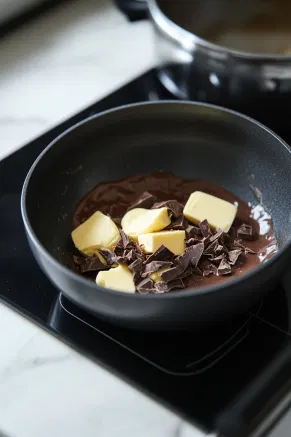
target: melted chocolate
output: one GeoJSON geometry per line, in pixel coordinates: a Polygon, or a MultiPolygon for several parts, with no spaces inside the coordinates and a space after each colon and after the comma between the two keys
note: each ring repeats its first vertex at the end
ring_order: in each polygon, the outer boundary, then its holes
{"type": "Polygon", "coordinates": [[[238,211],[233,226],[237,231],[243,223],[251,225],[255,231],[256,237],[253,241],[244,241],[244,244],[254,252],[240,257],[231,275],[218,276],[214,275],[205,276],[193,275],[184,279],[186,289],[225,281],[241,274],[270,258],[278,249],[274,233],[272,218],[264,209],[262,205],[252,206],[247,204],[232,193],[210,181],[184,179],[169,173],[161,172],[151,174],[144,174],[126,178],[119,181],[99,184],[81,200],[76,209],[73,219],[73,230],[85,221],[97,210],[109,215],[114,219],[121,218],[141,194],[146,191],[155,196],[158,202],[174,199],[184,205],[187,201],[190,194],[195,191],[202,191],[233,203],[238,202],[238,211]]]}

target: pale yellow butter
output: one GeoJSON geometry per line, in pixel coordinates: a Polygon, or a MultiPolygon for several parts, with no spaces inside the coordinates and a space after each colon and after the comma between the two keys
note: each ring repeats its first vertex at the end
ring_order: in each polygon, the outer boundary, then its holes
{"type": "Polygon", "coordinates": [[[180,255],[184,253],[185,249],[185,231],[181,230],[175,231],[164,231],[158,232],[139,235],[138,239],[138,243],[142,246],[143,251],[146,253],[153,253],[162,245],[166,246],[170,251],[174,253],[174,255],[180,255]]]}
{"type": "Polygon", "coordinates": [[[161,274],[164,272],[168,271],[171,267],[167,267],[163,268],[153,273],[149,276],[154,282],[162,282],[161,274]]]}
{"type": "Polygon", "coordinates": [[[107,271],[101,271],[97,274],[96,281],[97,285],[107,288],[115,290],[133,293],[135,292],[135,285],[133,280],[133,276],[127,265],[119,265],[118,267],[112,268],[107,271]]]}
{"type": "Polygon", "coordinates": [[[71,235],[76,248],[81,252],[87,255],[98,254],[98,249],[105,248],[110,249],[117,244],[120,238],[120,234],[118,229],[114,222],[110,218],[99,211],[97,211],[87,220],[76,228],[71,235]]]}
{"type": "Polygon", "coordinates": [[[211,227],[216,230],[218,228],[226,232],[229,230],[235,218],[237,211],[237,207],[229,202],[203,192],[196,191],[190,195],[183,212],[185,217],[192,223],[197,224],[206,219],[211,227]]]}
{"type": "Polygon", "coordinates": [[[164,208],[153,209],[153,210],[141,208],[136,208],[131,210],[125,214],[122,220],[121,224],[123,229],[126,234],[135,240],[137,240],[139,235],[159,231],[163,229],[168,226],[171,222],[168,212],[168,208],[162,207],[164,208]]]}

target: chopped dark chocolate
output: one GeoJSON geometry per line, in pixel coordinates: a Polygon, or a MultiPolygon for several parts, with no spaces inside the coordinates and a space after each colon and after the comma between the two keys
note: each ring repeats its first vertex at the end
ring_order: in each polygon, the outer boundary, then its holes
{"type": "Polygon", "coordinates": [[[202,221],[201,221],[199,226],[201,231],[202,235],[204,238],[211,237],[212,234],[210,228],[208,221],[206,219],[202,221]]]}
{"type": "Polygon", "coordinates": [[[106,249],[99,249],[99,252],[100,254],[104,259],[107,265],[111,265],[110,266],[116,262],[116,257],[115,253],[106,249]]]}
{"type": "Polygon", "coordinates": [[[86,257],[73,256],[74,263],[79,267],[80,273],[92,272],[96,271],[105,270],[110,268],[110,266],[108,265],[103,264],[99,257],[95,255],[90,256],[86,257]]]}
{"type": "Polygon", "coordinates": [[[189,247],[197,244],[201,242],[202,241],[196,238],[190,238],[190,239],[186,241],[186,246],[189,247]]]}
{"type": "Polygon", "coordinates": [[[231,241],[234,241],[237,237],[237,231],[235,227],[233,225],[228,232],[228,234],[230,237],[231,241]]]}
{"type": "Polygon", "coordinates": [[[133,275],[133,280],[135,284],[138,282],[141,277],[142,270],[143,266],[143,263],[141,259],[136,259],[134,262],[129,265],[129,269],[132,271],[133,275]]]}
{"type": "Polygon", "coordinates": [[[226,256],[223,252],[223,254],[217,256],[210,259],[212,263],[220,263],[222,259],[225,259],[226,257],[226,256]]]}
{"type": "Polygon", "coordinates": [[[176,258],[175,263],[180,266],[182,267],[183,271],[186,270],[191,263],[192,259],[195,255],[196,251],[195,250],[195,246],[191,246],[187,248],[184,253],[176,258]]]}
{"type": "Polygon", "coordinates": [[[127,258],[125,257],[127,256],[117,256],[114,258],[114,262],[120,264],[127,264],[128,262],[127,258]]]}
{"type": "Polygon", "coordinates": [[[155,272],[159,270],[167,267],[171,267],[173,265],[172,262],[168,261],[153,261],[150,263],[145,265],[144,270],[142,274],[143,279],[144,278],[155,272]]]}
{"type": "Polygon", "coordinates": [[[182,215],[180,215],[177,219],[172,222],[167,228],[164,229],[168,230],[186,230],[188,225],[188,223],[184,216],[182,215]]]}
{"type": "Polygon", "coordinates": [[[235,265],[239,257],[242,253],[242,250],[240,249],[236,249],[229,251],[228,256],[228,261],[230,265],[235,265]]]}
{"type": "Polygon", "coordinates": [[[232,244],[233,240],[231,239],[230,235],[229,235],[225,232],[223,232],[220,237],[219,242],[226,248],[230,248],[232,244]]]}
{"type": "Polygon", "coordinates": [[[146,261],[146,264],[148,264],[152,262],[153,261],[171,261],[174,259],[174,255],[168,248],[163,245],[162,245],[151,255],[150,255],[146,261]]]}
{"type": "Polygon", "coordinates": [[[186,229],[186,235],[187,239],[193,238],[197,238],[202,236],[201,229],[195,226],[189,225],[188,226],[186,229]]]}
{"type": "Polygon", "coordinates": [[[215,250],[215,255],[218,256],[220,254],[224,251],[224,247],[221,245],[219,243],[215,250]]]}
{"type": "Polygon", "coordinates": [[[163,293],[168,292],[174,289],[181,289],[185,288],[184,282],[180,279],[177,279],[172,281],[165,283],[167,282],[159,282],[155,284],[156,291],[159,293],[163,293]]]}
{"type": "Polygon", "coordinates": [[[193,273],[193,270],[195,270],[195,266],[194,268],[191,266],[188,267],[188,268],[179,275],[177,279],[181,279],[185,278],[189,276],[193,273]]]}
{"type": "Polygon", "coordinates": [[[207,247],[203,253],[203,255],[209,255],[213,256],[214,255],[216,250],[218,246],[218,241],[216,240],[214,241],[210,244],[207,247]]]}
{"type": "Polygon", "coordinates": [[[219,275],[226,275],[232,273],[232,270],[230,265],[224,258],[220,263],[217,270],[219,275]]]}
{"type": "Polygon", "coordinates": [[[217,275],[218,270],[216,266],[211,263],[205,263],[202,270],[203,276],[217,275]]]}
{"type": "Polygon", "coordinates": [[[164,207],[168,208],[169,212],[169,215],[176,219],[182,214],[184,208],[182,204],[181,204],[176,200],[170,200],[166,201],[160,202],[154,204],[152,207],[152,209],[156,209],[164,207]]]}
{"type": "Polygon", "coordinates": [[[203,274],[201,269],[197,266],[193,266],[192,269],[192,274],[193,274],[197,275],[202,276],[202,274],[203,274]]]}
{"type": "Polygon", "coordinates": [[[136,287],[137,291],[141,293],[148,292],[154,292],[155,290],[155,286],[154,282],[151,278],[148,278],[144,279],[136,285],[136,287]]]}
{"type": "Polygon", "coordinates": [[[178,265],[179,266],[174,266],[174,267],[160,274],[162,280],[166,282],[169,282],[180,277],[184,271],[182,267],[178,265]]]}
{"type": "Polygon", "coordinates": [[[238,237],[243,239],[246,240],[253,240],[254,236],[253,234],[253,230],[252,226],[244,223],[238,228],[237,233],[238,237]]]}
{"type": "Polygon", "coordinates": [[[133,262],[137,259],[139,258],[139,257],[135,250],[132,249],[128,251],[125,256],[127,260],[127,261],[129,264],[133,262]]]}
{"type": "Polygon", "coordinates": [[[123,240],[121,239],[120,239],[117,244],[114,248],[114,252],[115,256],[122,256],[124,252],[123,240]]]}
{"type": "Polygon", "coordinates": [[[131,209],[138,208],[147,208],[147,209],[151,208],[156,201],[156,196],[155,196],[150,193],[146,191],[145,190],[133,204],[128,207],[127,211],[130,211],[131,209]]]}
{"type": "Polygon", "coordinates": [[[120,233],[122,241],[123,247],[125,249],[131,244],[134,242],[129,238],[125,232],[121,230],[120,233]]]}
{"type": "Polygon", "coordinates": [[[202,242],[200,242],[193,246],[192,247],[192,254],[191,263],[193,266],[197,266],[203,253],[204,249],[204,243],[202,242]]]}
{"type": "Polygon", "coordinates": [[[212,236],[210,237],[209,241],[212,242],[213,242],[219,239],[221,235],[222,235],[224,231],[220,229],[217,229],[216,233],[212,236]]]}

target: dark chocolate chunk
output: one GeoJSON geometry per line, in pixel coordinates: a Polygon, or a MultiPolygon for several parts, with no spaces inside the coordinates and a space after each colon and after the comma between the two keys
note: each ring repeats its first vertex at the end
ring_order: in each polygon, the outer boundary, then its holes
{"type": "Polygon", "coordinates": [[[197,244],[201,242],[202,241],[196,238],[190,238],[190,239],[186,241],[186,246],[189,247],[197,244]]]}
{"type": "Polygon", "coordinates": [[[116,262],[116,257],[115,253],[106,249],[99,249],[99,253],[100,253],[106,262],[108,266],[109,264],[110,266],[116,262]]]}
{"type": "Polygon", "coordinates": [[[189,276],[193,273],[193,268],[194,267],[190,266],[188,268],[179,275],[177,279],[181,279],[185,278],[189,276]]]}
{"type": "Polygon", "coordinates": [[[120,233],[123,246],[124,250],[125,249],[131,244],[132,246],[133,242],[125,233],[125,232],[121,230],[120,233]]]}
{"type": "Polygon", "coordinates": [[[242,253],[242,250],[240,249],[236,249],[229,251],[228,256],[229,264],[231,265],[235,265],[239,257],[242,253]]]}
{"type": "Polygon", "coordinates": [[[132,271],[133,275],[133,279],[134,283],[137,283],[141,277],[143,267],[143,263],[141,259],[137,259],[129,265],[129,269],[132,271]]]}
{"type": "Polygon", "coordinates": [[[177,219],[172,222],[167,228],[164,229],[168,230],[186,230],[188,225],[188,223],[184,216],[182,215],[180,215],[177,219]]]}
{"type": "Polygon", "coordinates": [[[237,232],[236,227],[232,226],[228,232],[228,234],[230,237],[231,241],[234,241],[237,237],[237,232]]]}
{"type": "Polygon", "coordinates": [[[219,243],[215,250],[215,255],[218,256],[220,254],[224,251],[224,247],[221,245],[219,243]]]}
{"type": "Polygon", "coordinates": [[[229,248],[232,244],[233,241],[229,235],[225,232],[224,231],[221,235],[219,240],[220,244],[222,244],[225,248],[229,248]]]}
{"type": "Polygon", "coordinates": [[[203,253],[203,255],[209,255],[213,256],[215,253],[216,249],[218,246],[218,241],[216,240],[214,241],[210,244],[207,247],[203,253]]]}
{"type": "Polygon", "coordinates": [[[120,239],[117,244],[114,248],[114,254],[117,256],[123,256],[124,250],[123,241],[124,240],[120,239]]]}
{"type": "Polygon", "coordinates": [[[220,263],[222,259],[225,259],[226,257],[226,256],[223,252],[223,254],[217,256],[210,259],[212,263],[220,263]]]}
{"type": "Polygon", "coordinates": [[[120,264],[127,264],[128,262],[127,258],[125,257],[127,256],[117,256],[114,258],[114,262],[120,264]]]}
{"type": "Polygon", "coordinates": [[[204,238],[211,237],[212,234],[210,228],[208,221],[206,219],[202,221],[201,221],[199,226],[201,231],[202,235],[204,238]]]}
{"type": "Polygon", "coordinates": [[[155,291],[155,286],[154,282],[151,278],[147,278],[145,279],[144,279],[140,282],[137,284],[136,288],[138,292],[142,293],[147,292],[151,292],[155,291]]]}
{"type": "Polygon", "coordinates": [[[138,257],[139,259],[139,257],[136,252],[136,251],[132,249],[128,251],[127,252],[125,256],[129,265],[131,263],[134,262],[138,257]]]}
{"type": "Polygon", "coordinates": [[[200,242],[195,245],[193,245],[187,248],[184,253],[176,258],[175,263],[182,268],[183,272],[184,271],[191,265],[192,265],[196,266],[198,263],[202,255],[204,249],[204,245],[203,242],[200,242]]]}
{"type": "Polygon", "coordinates": [[[180,277],[182,274],[184,270],[182,267],[178,265],[160,274],[162,280],[166,282],[169,282],[180,277]]]}
{"type": "Polygon", "coordinates": [[[204,249],[204,243],[202,242],[200,242],[193,246],[192,247],[192,254],[191,263],[193,266],[197,266],[203,253],[204,249]]]}
{"type": "Polygon", "coordinates": [[[163,245],[162,245],[157,249],[158,250],[151,255],[150,255],[146,261],[146,264],[148,264],[152,262],[153,261],[171,261],[174,259],[174,255],[168,248],[163,245]]]}
{"type": "Polygon", "coordinates": [[[181,204],[176,200],[170,200],[166,201],[160,202],[154,204],[152,207],[152,209],[156,209],[164,207],[168,208],[169,212],[169,215],[176,219],[182,214],[184,208],[182,204],[181,204]]]}
{"type": "Polygon", "coordinates": [[[153,273],[161,269],[172,266],[172,262],[168,261],[153,261],[150,263],[145,265],[142,275],[143,278],[148,276],[153,273]]]}
{"type": "Polygon", "coordinates": [[[217,229],[216,233],[212,236],[210,237],[209,241],[212,242],[213,242],[219,239],[221,235],[222,235],[224,231],[220,229],[217,229]]]}
{"type": "Polygon", "coordinates": [[[246,240],[253,240],[254,236],[253,233],[253,229],[251,225],[245,224],[244,223],[238,228],[237,233],[238,237],[243,239],[246,240]]]}
{"type": "Polygon", "coordinates": [[[224,258],[220,263],[217,270],[219,275],[226,275],[232,273],[232,270],[230,265],[224,258]]]}
{"type": "Polygon", "coordinates": [[[177,279],[172,281],[165,283],[167,282],[159,282],[155,284],[156,291],[159,293],[163,293],[168,292],[174,289],[181,289],[185,288],[184,282],[180,279],[177,279]]]}
{"type": "Polygon", "coordinates": [[[139,196],[139,198],[129,207],[128,207],[127,211],[130,211],[131,209],[138,208],[147,208],[147,209],[151,208],[156,201],[156,196],[155,196],[150,193],[146,191],[139,196]]]}
{"type": "Polygon", "coordinates": [[[73,259],[76,265],[78,266],[81,273],[92,272],[109,269],[111,267],[108,265],[106,265],[102,263],[98,256],[94,255],[86,257],[73,256],[73,259]]]}
{"type": "Polygon", "coordinates": [[[186,229],[186,238],[188,239],[192,238],[196,238],[201,237],[202,234],[200,228],[196,227],[197,226],[188,225],[188,227],[186,229]]]}
{"type": "Polygon", "coordinates": [[[201,269],[197,266],[192,266],[192,274],[195,275],[202,276],[203,274],[201,269]]]}
{"type": "Polygon", "coordinates": [[[203,271],[203,276],[217,275],[218,270],[216,266],[211,263],[205,263],[203,266],[202,273],[203,271]]]}

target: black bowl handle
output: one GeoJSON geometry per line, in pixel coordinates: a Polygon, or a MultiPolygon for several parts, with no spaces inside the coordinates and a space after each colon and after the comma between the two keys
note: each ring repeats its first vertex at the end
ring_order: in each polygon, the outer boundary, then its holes
{"type": "MultiPolygon", "coordinates": [[[[225,411],[221,413],[216,422],[216,431],[219,436],[228,437],[244,437],[248,436],[253,432],[265,428],[264,432],[279,420],[290,405],[287,401],[286,395],[291,389],[291,345],[289,344],[275,357],[269,365],[243,392],[225,411]]],[[[257,435],[264,435],[259,432],[257,435]]]]}

